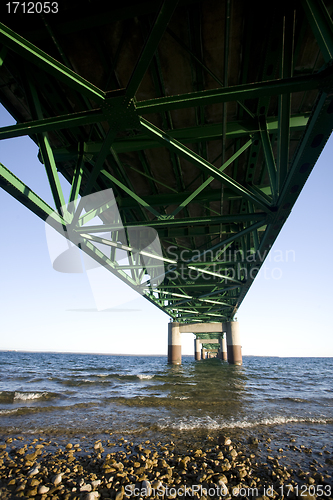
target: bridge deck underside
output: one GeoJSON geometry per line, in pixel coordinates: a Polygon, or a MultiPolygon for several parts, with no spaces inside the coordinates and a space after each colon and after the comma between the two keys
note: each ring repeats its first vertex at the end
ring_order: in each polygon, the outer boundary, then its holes
{"type": "Polygon", "coordinates": [[[0,128],[0,140],[27,135],[40,147],[41,175],[48,175],[55,205],[50,207],[1,164],[0,186],[44,220],[51,216],[53,226],[60,232],[70,224],[81,237],[81,248],[129,285],[146,284],[145,296],[177,322],[227,321],[233,318],[295,203],[332,130],[333,122],[333,58],[332,1],[307,0],[275,3],[221,0],[203,1],[125,1],[112,8],[105,2],[63,0],[57,14],[29,15],[19,12],[8,15],[0,31],[0,100],[17,121],[17,125],[0,128]],[[127,228],[154,228],[161,242],[165,267],[165,277],[158,287],[152,287],[139,256],[135,260],[128,251],[126,264],[120,262],[118,248],[128,244],[126,232],[119,232],[107,203],[98,210],[78,203],[80,209],[99,217],[100,225],[94,226],[77,211],[64,214],[61,206],[110,187],[114,192],[123,226],[127,228]],[[99,233],[108,233],[115,246],[107,247],[103,257],[97,250],[99,233]],[[64,200],[58,176],[63,176],[72,186],[70,200],[64,200]]]}

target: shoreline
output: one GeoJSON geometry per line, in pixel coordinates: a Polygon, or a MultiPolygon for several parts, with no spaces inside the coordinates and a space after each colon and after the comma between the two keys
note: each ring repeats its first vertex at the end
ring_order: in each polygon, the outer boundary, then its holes
{"type": "Polygon", "coordinates": [[[319,452],[298,443],[296,438],[290,437],[288,450],[279,448],[278,436],[271,432],[264,434],[255,434],[242,441],[228,434],[214,433],[203,433],[202,437],[191,438],[189,434],[172,434],[168,440],[154,441],[144,438],[133,440],[108,433],[100,436],[52,436],[47,435],[0,437],[0,498],[4,500],[32,498],[39,500],[81,500],[137,498],[216,498],[229,499],[242,497],[246,498],[257,497],[266,499],[291,498],[299,497],[308,498],[322,497],[326,499],[333,497],[333,485],[332,480],[333,464],[332,443],[328,443],[319,452]],[[287,454],[295,457],[295,465],[286,465],[287,454]],[[308,466],[301,465],[301,456],[308,457],[308,466]]]}

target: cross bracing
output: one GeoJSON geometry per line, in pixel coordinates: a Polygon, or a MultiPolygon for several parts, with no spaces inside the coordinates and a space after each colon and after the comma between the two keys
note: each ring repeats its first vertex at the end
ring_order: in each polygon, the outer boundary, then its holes
{"type": "Polygon", "coordinates": [[[52,208],[4,166],[0,164],[0,186],[59,232],[74,234],[84,251],[130,286],[140,285],[145,297],[178,322],[213,322],[233,319],[297,199],[331,132],[333,124],[333,37],[331,0],[302,0],[274,5],[265,2],[188,0],[159,2],[123,1],[121,7],[97,2],[63,0],[57,14],[34,14],[28,18],[21,11],[4,17],[0,30],[0,100],[18,124],[0,129],[0,140],[27,135],[40,147],[41,175],[47,175],[54,201],[52,208]],[[139,243],[148,227],[155,230],[161,243],[164,272],[158,286],[152,287],[152,280],[159,278],[160,267],[151,265],[157,256],[146,255],[139,243]],[[97,206],[84,207],[83,197],[112,189],[122,224],[113,218],[109,199],[97,206]],[[70,198],[65,201],[60,182],[61,175],[71,184],[70,198]],[[117,254],[120,250],[127,253],[127,263],[118,261],[117,254]],[[135,230],[138,246],[131,244],[129,234],[135,230]],[[97,216],[100,224],[91,223],[97,216]]]}

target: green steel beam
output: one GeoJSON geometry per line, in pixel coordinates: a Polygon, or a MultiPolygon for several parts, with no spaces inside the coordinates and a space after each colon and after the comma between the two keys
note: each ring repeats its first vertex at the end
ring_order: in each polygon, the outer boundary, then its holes
{"type": "Polygon", "coordinates": [[[270,208],[255,197],[249,191],[236,181],[222,172],[206,160],[198,155],[194,152],[166,134],[155,126],[143,118],[140,118],[140,122],[143,128],[164,146],[182,156],[205,172],[210,173],[215,178],[243,197],[247,198],[264,211],[269,212],[270,208]]]}
{"type": "Polygon", "coordinates": [[[105,97],[105,93],[83,78],[28,41],[0,22],[0,40],[4,45],[47,72],[73,89],[98,103],[104,102],[105,97]]]}
{"type": "MultiPolygon", "coordinates": [[[[124,223],[124,227],[153,227],[157,229],[159,228],[172,227],[207,226],[211,224],[225,223],[223,224],[232,223],[239,223],[249,221],[263,221],[263,224],[266,224],[267,214],[262,212],[260,213],[244,214],[226,215],[222,216],[204,217],[191,218],[171,219],[144,221],[132,221],[128,223],[124,223]]],[[[100,226],[87,226],[83,229],[78,228],[75,230],[79,233],[83,231],[87,231],[93,233],[112,231],[119,227],[115,224],[107,224],[107,223],[100,226]]]]}
{"type": "MultiPolygon", "coordinates": [[[[52,194],[58,213],[66,219],[70,217],[66,208],[66,203],[64,198],[55,160],[54,159],[53,152],[47,135],[44,132],[38,135],[38,139],[43,161],[49,182],[52,194]]],[[[39,119],[43,119],[43,112],[36,88],[31,80],[29,79],[27,91],[29,94],[29,99],[31,103],[32,110],[31,113],[39,119]]]]}
{"type": "Polygon", "coordinates": [[[332,20],[322,0],[302,0],[302,5],[306,14],[309,23],[313,31],[326,63],[333,59],[333,25],[332,20]]]}
{"type": "MultiPolygon", "coordinates": [[[[83,152],[81,151],[78,158],[74,172],[72,181],[70,194],[69,199],[69,204],[73,202],[77,201],[81,187],[83,176],[83,152]]],[[[74,204],[72,205],[73,209],[74,209],[74,204]]]]}
{"type": "Polygon", "coordinates": [[[133,99],[147,70],[159,43],[170,20],[178,2],[178,0],[164,0],[160,10],[153,26],[150,34],[145,44],[132,74],[126,88],[126,95],[133,99]]]}
{"type": "Polygon", "coordinates": [[[0,55],[0,67],[2,66],[5,60],[6,56],[8,52],[8,51],[7,47],[3,46],[2,48],[1,46],[0,55]]]}
{"type": "Polygon", "coordinates": [[[198,260],[207,254],[220,249],[229,243],[234,241],[237,239],[242,237],[248,233],[260,228],[264,225],[265,225],[265,221],[260,221],[256,223],[255,223],[230,237],[223,240],[209,248],[201,252],[199,256],[197,256],[195,260],[198,260]]]}
{"type": "Polygon", "coordinates": [[[102,174],[110,180],[111,182],[119,187],[133,198],[138,204],[142,206],[149,211],[158,218],[161,215],[156,210],[147,203],[133,191],[126,186],[112,175],[108,172],[106,170],[102,170],[101,173],[102,174]]]}
{"type": "MultiPolygon", "coordinates": [[[[291,98],[290,94],[283,94],[278,97],[278,110],[277,163],[277,194],[279,195],[286,177],[288,169],[289,155],[289,146],[291,129],[290,124],[290,120],[291,98]]],[[[293,60],[294,34],[295,22],[293,9],[290,9],[284,17],[283,22],[282,44],[281,53],[280,78],[291,77],[293,72],[293,60]]]]}
{"type": "MultiPolygon", "coordinates": [[[[325,92],[322,92],[316,103],[314,108],[306,130],[296,152],[285,183],[277,202],[278,210],[272,223],[268,224],[266,230],[261,239],[258,252],[261,256],[266,255],[276,239],[296,200],[330,135],[333,128],[333,96],[325,92]]],[[[233,311],[233,315],[235,315],[247,292],[253,281],[254,280],[249,277],[238,298],[237,303],[233,311]]],[[[256,264],[258,268],[264,263],[265,258],[261,258],[256,264]]]]}
{"type": "Polygon", "coordinates": [[[66,115],[62,115],[43,119],[20,123],[15,125],[0,128],[0,140],[45,132],[64,129],[97,123],[103,120],[104,116],[102,111],[99,109],[93,109],[95,110],[84,111],[66,115]]]}
{"type": "MultiPolygon", "coordinates": [[[[179,205],[179,207],[174,210],[171,215],[175,216],[178,213],[194,199],[202,191],[211,183],[214,178],[213,176],[210,176],[189,196],[179,205]]],[[[236,151],[237,152],[233,155],[226,161],[223,164],[218,170],[222,172],[231,164],[252,144],[252,140],[249,141],[236,151]]]]}
{"type": "Polygon", "coordinates": [[[63,195],[55,161],[54,160],[52,149],[46,134],[42,134],[39,140],[39,144],[42,155],[43,162],[45,167],[50,185],[51,190],[56,207],[59,214],[64,216],[67,220],[67,214],[66,203],[63,195]]]}
{"type": "Polygon", "coordinates": [[[178,95],[137,102],[136,107],[140,114],[144,114],[159,113],[166,110],[181,109],[203,105],[208,105],[226,102],[231,102],[239,100],[244,100],[253,99],[265,96],[271,96],[317,89],[321,86],[323,82],[328,85],[332,82],[333,72],[333,68],[329,66],[325,70],[310,75],[287,78],[234,86],[223,89],[217,89],[201,91],[178,95]]]}
{"type": "Polygon", "coordinates": [[[56,212],[26,185],[11,172],[2,164],[0,162],[0,187],[2,188],[45,222],[48,219],[49,224],[62,234],[66,231],[66,220],[56,212]]]}
{"type": "Polygon", "coordinates": [[[263,115],[259,117],[260,127],[260,133],[262,145],[263,147],[266,164],[268,171],[272,196],[272,204],[275,205],[277,197],[276,174],[276,166],[270,139],[267,129],[265,117],[263,115]]]}
{"type": "MultiPolygon", "coordinates": [[[[221,140],[221,123],[207,124],[180,129],[168,129],[166,133],[183,144],[204,141],[221,140]]],[[[160,143],[143,134],[138,134],[134,136],[129,136],[124,139],[120,137],[116,138],[112,146],[113,150],[118,153],[137,151],[160,147],[160,143]]],[[[248,121],[231,122],[227,124],[226,138],[248,137],[261,130],[257,120],[248,121]]],[[[34,122],[25,122],[27,123],[6,127],[0,128],[0,139],[25,135],[33,133],[34,122]],[[29,126],[32,129],[30,133],[29,126]]],[[[291,132],[304,130],[307,124],[310,113],[306,113],[299,115],[290,116],[289,127],[291,132]]],[[[81,112],[82,116],[77,117],[78,121],[75,125],[83,125],[88,124],[97,119],[101,112],[101,120],[103,116],[102,111],[96,110],[92,110],[88,112],[81,112]],[[85,121],[87,117],[87,113],[89,113],[89,120],[85,121]],[[97,114],[93,118],[93,113],[97,114]]],[[[59,148],[55,148],[54,155],[58,161],[63,161],[77,155],[77,149],[59,148]]],[[[100,150],[101,142],[86,142],[84,145],[84,152],[88,155],[94,155],[100,150]]],[[[279,129],[278,119],[273,116],[267,118],[267,128],[269,133],[276,133],[279,129]]],[[[58,117],[44,120],[45,130],[56,130],[58,117]]],[[[68,121],[66,127],[70,127],[73,119],[74,123],[78,114],[68,115],[68,121]]],[[[66,123],[60,115],[59,120],[61,123],[60,129],[66,123]]],[[[41,122],[41,128],[44,128],[41,122]]]]}
{"type": "MultiPolygon", "coordinates": [[[[78,219],[77,223],[77,227],[81,229],[80,233],[89,232],[89,230],[87,226],[83,227],[86,223],[103,213],[105,211],[109,209],[116,204],[116,200],[114,198],[107,202],[103,202],[99,207],[95,207],[88,211],[78,219]]],[[[123,227],[121,222],[115,222],[112,230],[121,230],[123,227]]],[[[105,228],[103,232],[106,232],[105,228]]],[[[95,227],[93,226],[88,226],[90,227],[95,227]]],[[[75,230],[74,228],[71,229],[75,230]]]]}

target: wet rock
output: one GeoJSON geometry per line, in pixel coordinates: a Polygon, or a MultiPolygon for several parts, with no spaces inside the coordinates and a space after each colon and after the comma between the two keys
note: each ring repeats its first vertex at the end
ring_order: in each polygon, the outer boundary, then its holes
{"type": "Polygon", "coordinates": [[[92,489],[92,485],[88,483],[89,484],[85,484],[80,487],[80,491],[83,492],[91,492],[92,489]]]}
{"type": "Polygon", "coordinates": [[[60,473],[53,476],[52,481],[53,485],[55,486],[59,485],[62,481],[62,479],[63,473],[60,473]]]}
{"type": "Polygon", "coordinates": [[[122,487],[120,491],[116,492],[115,499],[116,500],[123,500],[124,496],[124,487],[122,487]]]}
{"type": "Polygon", "coordinates": [[[100,479],[96,480],[98,479],[94,480],[91,482],[91,484],[93,488],[97,488],[101,483],[101,480],[100,479]]]}
{"type": "Polygon", "coordinates": [[[28,471],[28,476],[33,476],[38,474],[39,472],[39,467],[41,466],[37,465],[34,468],[30,469],[29,473],[28,471]]]}
{"type": "Polygon", "coordinates": [[[42,485],[38,488],[38,494],[41,495],[48,493],[50,489],[48,486],[42,485]]]}

